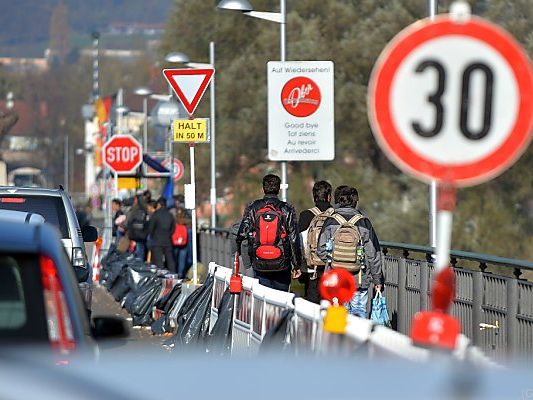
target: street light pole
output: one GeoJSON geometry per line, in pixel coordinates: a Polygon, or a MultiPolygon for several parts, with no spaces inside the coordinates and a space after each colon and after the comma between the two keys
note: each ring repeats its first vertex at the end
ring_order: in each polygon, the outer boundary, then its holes
{"type": "MultiPolygon", "coordinates": [[[[285,63],[286,59],[286,0],[280,0],[280,11],[281,15],[280,32],[280,61],[285,63]]],[[[281,161],[281,198],[283,201],[287,201],[288,181],[287,161],[281,161]]]]}
{"type": "MultiPolygon", "coordinates": [[[[215,112],[216,108],[215,87],[215,75],[213,75],[210,85],[210,127],[211,131],[210,146],[211,182],[210,198],[211,208],[211,227],[216,228],[217,221],[216,210],[217,197],[216,188],[216,150],[215,139],[216,135],[215,112]]],[[[212,40],[209,47],[210,59],[210,63],[213,68],[215,67],[215,44],[212,40]]]]}
{"type": "MultiPolygon", "coordinates": [[[[262,12],[254,11],[253,7],[248,0],[220,0],[217,6],[217,8],[225,10],[239,11],[248,16],[274,22],[280,24],[280,62],[286,62],[286,0],[280,0],[280,12],[262,12]]],[[[288,178],[287,177],[287,161],[281,161],[281,198],[283,201],[287,201],[288,178]]]]}

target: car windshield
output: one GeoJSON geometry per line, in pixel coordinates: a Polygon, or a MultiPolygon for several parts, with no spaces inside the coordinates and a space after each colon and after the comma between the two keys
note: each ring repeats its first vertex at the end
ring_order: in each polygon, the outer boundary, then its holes
{"type": "Polygon", "coordinates": [[[49,196],[10,196],[3,195],[5,196],[0,196],[0,209],[18,211],[41,215],[45,220],[48,223],[57,227],[60,232],[62,238],[70,238],[66,215],[66,214],[61,197],[49,196]]]}
{"type": "Polygon", "coordinates": [[[37,254],[0,254],[0,339],[7,339],[11,341],[45,341],[48,337],[40,270],[37,254]]]}

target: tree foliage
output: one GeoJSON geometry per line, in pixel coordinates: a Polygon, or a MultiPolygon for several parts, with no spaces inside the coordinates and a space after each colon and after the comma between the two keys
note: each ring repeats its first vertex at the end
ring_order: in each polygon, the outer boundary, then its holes
{"type": "MultiPolygon", "coordinates": [[[[288,60],[333,60],[335,64],[335,116],[336,158],[334,162],[290,163],[290,200],[301,210],[310,206],[310,188],[314,179],[327,179],[334,184],[354,184],[360,191],[361,205],[374,220],[381,239],[427,244],[428,187],[399,172],[384,156],[376,144],[368,124],[366,100],[368,80],[377,57],[390,39],[409,24],[425,16],[427,2],[419,0],[341,0],[332,1],[288,1],[288,21],[287,26],[288,60]]],[[[236,205],[232,218],[236,218],[244,203],[259,193],[261,175],[268,171],[278,171],[278,164],[266,162],[267,130],[267,111],[266,62],[279,59],[279,36],[277,24],[244,17],[238,13],[217,11],[211,1],[195,2],[176,0],[163,42],[162,51],[184,51],[192,59],[205,62],[209,40],[215,40],[217,47],[217,147],[219,186],[233,194],[236,205]]],[[[524,156],[511,170],[489,183],[479,187],[460,190],[453,234],[453,247],[517,258],[533,258],[532,234],[531,173],[533,166],[533,151],[530,147],[524,156]]],[[[533,9],[529,0],[470,0],[474,12],[505,26],[533,55],[533,9]]],[[[200,151],[200,193],[204,199],[208,193],[208,148],[200,151]]],[[[277,11],[278,1],[256,0],[254,4],[256,10],[277,11]]],[[[441,0],[441,11],[446,11],[452,1],[441,0]]],[[[207,98],[199,112],[207,116],[207,98]]]]}

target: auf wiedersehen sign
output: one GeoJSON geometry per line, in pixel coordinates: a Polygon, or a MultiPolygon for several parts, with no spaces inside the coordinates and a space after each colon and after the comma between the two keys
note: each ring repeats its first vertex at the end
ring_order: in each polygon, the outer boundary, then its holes
{"type": "Polygon", "coordinates": [[[208,119],[203,118],[201,119],[183,119],[173,120],[172,127],[174,142],[189,143],[206,143],[210,141],[209,132],[209,126],[208,119]]]}
{"type": "Polygon", "coordinates": [[[268,159],[275,161],[307,161],[334,160],[334,64],[330,61],[272,62],[267,63],[268,73],[268,159]]]}

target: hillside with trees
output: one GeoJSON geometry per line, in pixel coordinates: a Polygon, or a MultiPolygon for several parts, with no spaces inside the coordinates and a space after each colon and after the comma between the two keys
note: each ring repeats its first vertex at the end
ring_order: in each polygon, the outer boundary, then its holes
{"type": "MultiPolygon", "coordinates": [[[[310,187],[314,179],[328,179],[333,185],[346,184],[355,185],[360,191],[361,205],[374,221],[381,239],[408,243],[427,244],[428,187],[401,173],[385,157],[376,144],[368,124],[366,101],[368,79],[376,59],[388,41],[403,28],[425,15],[426,0],[345,0],[327,1],[288,1],[287,43],[289,60],[332,60],[335,64],[335,116],[336,158],[334,162],[290,162],[289,186],[290,199],[299,210],[310,206],[310,187]]],[[[208,42],[214,40],[217,46],[217,136],[219,183],[240,207],[260,193],[260,177],[267,172],[279,172],[278,164],[266,162],[267,133],[266,62],[279,59],[279,28],[277,24],[245,17],[237,13],[217,11],[212,1],[195,2],[176,0],[167,28],[161,52],[182,51],[195,61],[207,62],[208,42]]],[[[532,188],[533,150],[531,146],[512,169],[488,184],[460,190],[453,234],[453,248],[516,258],[533,259],[533,213],[532,188]]],[[[533,9],[529,0],[472,0],[473,11],[504,26],[533,56],[533,9]]],[[[199,146],[198,171],[209,171],[208,147],[199,146]]],[[[273,0],[254,0],[256,10],[277,10],[280,2],[273,0]]],[[[208,199],[209,173],[201,173],[199,190],[203,198],[208,199]]],[[[208,100],[206,96],[198,116],[208,116],[208,100]]],[[[449,1],[440,1],[441,12],[447,9],[449,1]]],[[[236,218],[240,210],[237,206],[228,222],[236,218]]],[[[185,159],[187,149],[179,148],[185,159]]]]}

